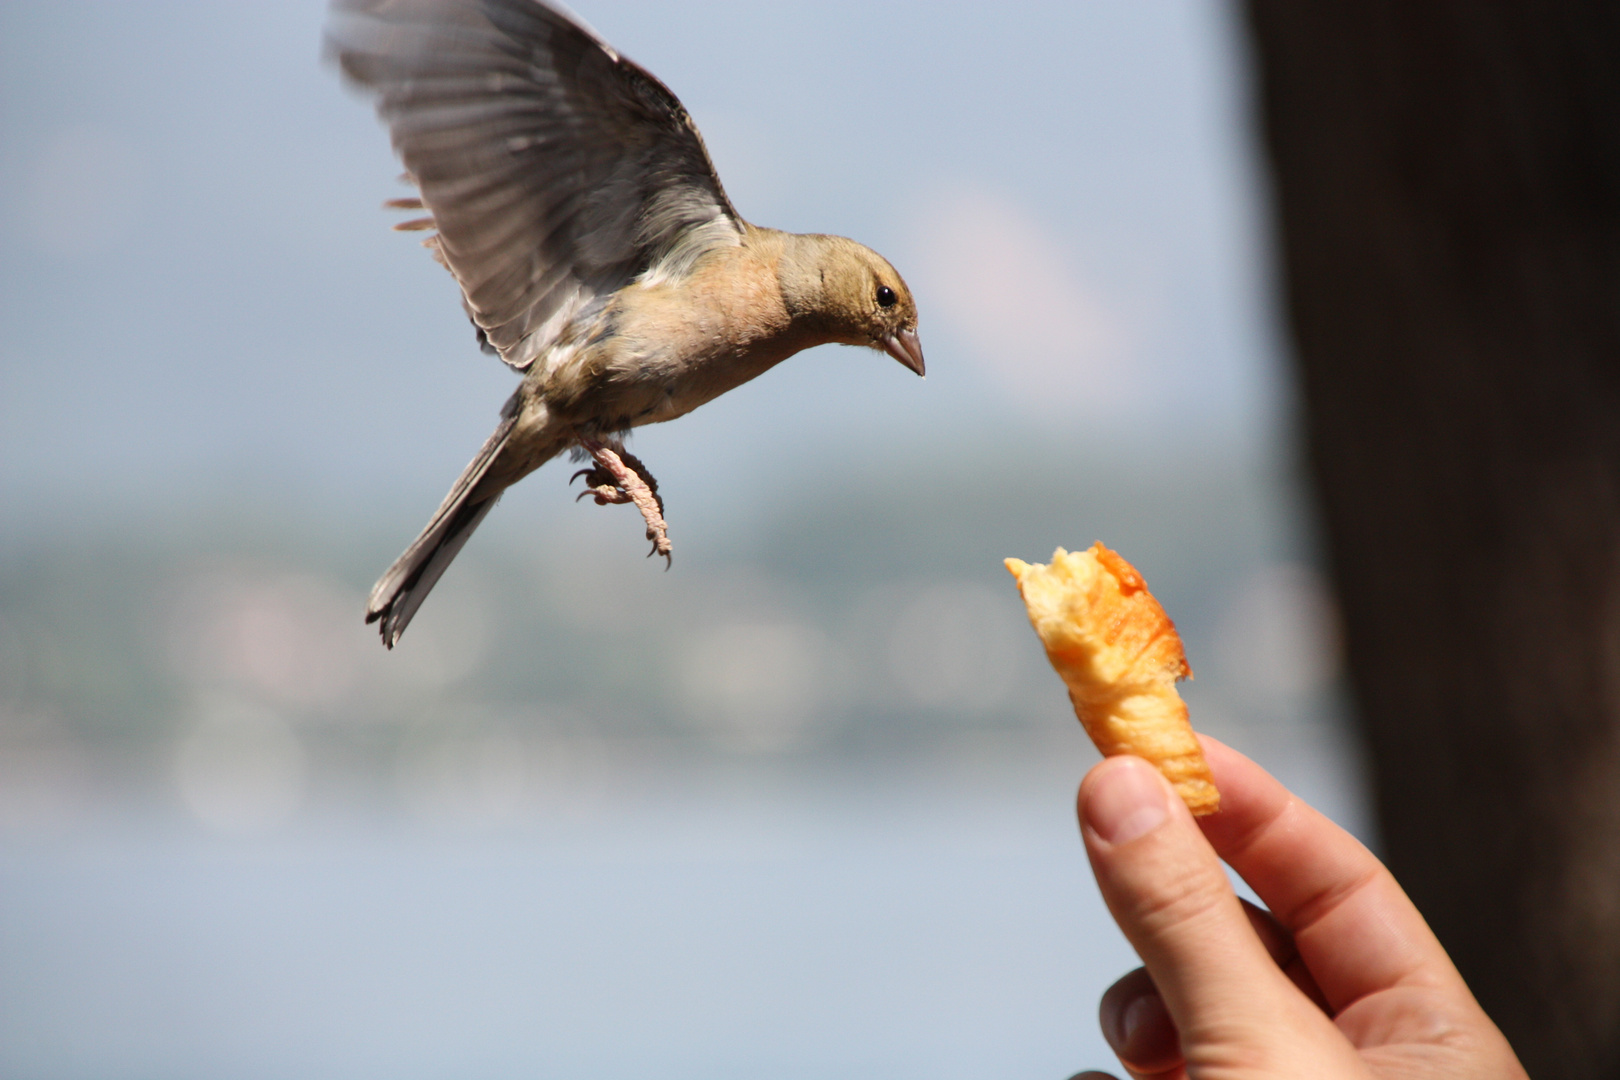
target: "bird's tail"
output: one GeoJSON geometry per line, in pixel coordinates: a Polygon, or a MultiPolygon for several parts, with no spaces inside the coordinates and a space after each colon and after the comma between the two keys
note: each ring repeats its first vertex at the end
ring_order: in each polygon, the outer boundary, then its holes
{"type": "Polygon", "coordinates": [[[421,604],[472,534],[498,500],[506,485],[492,488],[481,484],[513,433],[518,415],[518,400],[515,394],[502,411],[500,423],[454,484],[442,504],[422,532],[376,583],[369,598],[365,622],[379,622],[382,641],[390,650],[399,639],[421,604]]]}

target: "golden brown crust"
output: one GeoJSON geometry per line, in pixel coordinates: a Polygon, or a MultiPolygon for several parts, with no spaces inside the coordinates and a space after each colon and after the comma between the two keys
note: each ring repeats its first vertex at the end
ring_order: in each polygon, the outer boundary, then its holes
{"type": "Polygon", "coordinates": [[[1176,629],[1133,565],[1098,541],[1089,551],[1070,553],[1058,547],[1049,566],[1009,558],[1004,562],[1017,581],[1032,623],[1045,646],[1049,660],[1067,685],[1077,716],[1100,751],[1106,755],[1129,753],[1145,758],[1160,768],[1195,815],[1211,814],[1219,809],[1219,795],[1174,682],[1192,675],[1176,629]]]}

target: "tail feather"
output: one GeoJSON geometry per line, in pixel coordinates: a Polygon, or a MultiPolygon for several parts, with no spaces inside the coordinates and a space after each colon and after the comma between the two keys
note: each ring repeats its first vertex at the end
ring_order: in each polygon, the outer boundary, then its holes
{"type": "MultiPolygon", "coordinates": [[[[392,649],[434,586],[477,527],[499,499],[498,495],[479,502],[466,504],[448,521],[448,527],[434,545],[419,552],[409,551],[395,565],[403,574],[403,579],[386,593],[376,589],[366,616],[367,623],[380,622],[381,637],[386,647],[392,649]]],[[[398,576],[392,568],[388,576],[398,576]]]]}
{"type": "Polygon", "coordinates": [[[518,400],[515,394],[503,409],[499,425],[453,485],[448,495],[423,531],[376,583],[369,598],[365,622],[379,622],[382,641],[390,650],[399,639],[421,604],[471,535],[499,499],[503,489],[475,493],[512,435],[518,415],[518,400]]]}

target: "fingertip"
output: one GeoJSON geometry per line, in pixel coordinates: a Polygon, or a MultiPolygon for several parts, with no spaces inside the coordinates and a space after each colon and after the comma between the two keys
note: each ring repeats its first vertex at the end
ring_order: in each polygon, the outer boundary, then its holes
{"type": "Polygon", "coordinates": [[[1082,826],[1097,839],[1110,846],[1122,845],[1154,831],[1168,819],[1173,790],[1154,767],[1142,759],[1127,754],[1108,758],[1091,770],[1083,780],[1077,796],[1077,809],[1082,826]]]}
{"type": "Polygon", "coordinates": [[[1224,766],[1228,768],[1246,765],[1256,767],[1252,759],[1230,745],[1212,736],[1202,733],[1196,733],[1205,757],[1214,772],[1224,766]]]}
{"type": "Polygon", "coordinates": [[[1222,797],[1219,812],[1196,819],[1200,827],[1222,855],[1235,837],[1250,830],[1256,820],[1273,816],[1292,796],[1285,787],[1251,758],[1214,738],[1200,733],[1199,738],[1216,785],[1222,797]]]}
{"type": "Polygon", "coordinates": [[[1105,992],[1099,1005],[1099,1021],[1105,1039],[1120,1061],[1134,1072],[1152,1074],[1166,1072],[1181,1063],[1182,1057],[1178,1031],[1162,998],[1147,969],[1139,968],[1120,979],[1105,992]]]}
{"type": "Polygon", "coordinates": [[[1226,787],[1247,782],[1247,770],[1259,768],[1251,759],[1218,739],[1203,733],[1196,733],[1217,787],[1222,793],[1222,809],[1226,808],[1226,787]]]}

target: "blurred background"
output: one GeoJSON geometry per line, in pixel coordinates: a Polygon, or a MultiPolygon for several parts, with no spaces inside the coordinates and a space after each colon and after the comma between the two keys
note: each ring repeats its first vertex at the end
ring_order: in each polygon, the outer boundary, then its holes
{"type": "Polygon", "coordinates": [[[1355,745],[1343,730],[1336,619],[1314,557],[1269,286],[1262,190],[1240,14],[1215,0],[1024,5],[581,1],[584,18],[678,93],[702,128],[733,201],[754,222],[857,237],[890,257],[919,296],[928,380],[869,350],[820,348],[631,445],[661,481],[675,548],[672,571],[649,559],[634,509],[575,504],[559,462],[509,492],[391,654],[360,621],[368,586],[415,534],[493,424],[514,377],[475,346],[452,281],[378,205],[406,193],[375,115],[320,62],[321,2],[24,2],[0,6],[0,517],[0,1073],[8,1077],[729,1076],[1058,1077],[1112,1060],[1095,1027],[1098,995],[1135,962],[1095,895],[1072,817],[1073,789],[1094,759],[1000,563],[1103,540],[1136,562],[1182,630],[1197,680],[1184,686],[1196,724],[1256,758],[1347,827],[1370,840],[1355,745]]]}

